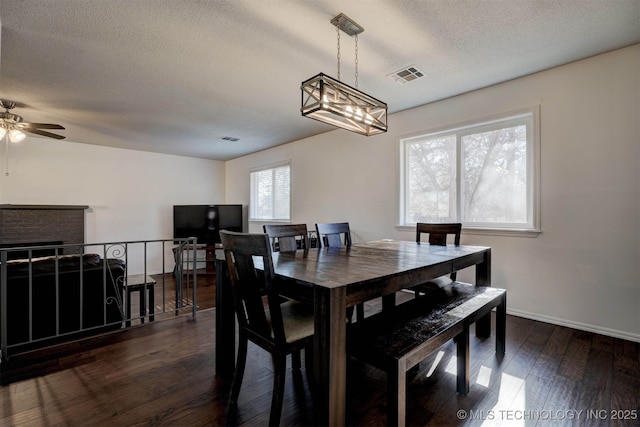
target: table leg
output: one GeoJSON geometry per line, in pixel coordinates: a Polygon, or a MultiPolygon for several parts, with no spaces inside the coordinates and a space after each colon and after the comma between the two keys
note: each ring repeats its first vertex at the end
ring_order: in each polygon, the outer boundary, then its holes
{"type": "Polygon", "coordinates": [[[231,293],[231,287],[226,262],[218,259],[216,263],[216,333],[215,337],[216,343],[216,375],[227,377],[231,377],[235,369],[235,315],[233,299],[231,293]]]}
{"type": "Polygon", "coordinates": [[[319,401],[317,417],[317,423],[321,425],[340,426],[345,424],[346,386],[346,323],[345,319],[346,305],[346,287],[330,288],[316,287],[314,291],[315,324],[314,347],[314,372],[319,401]]]}
{"type": "MultiPolygon", "coordinates": [[[[489,248],[485,253],[484,261],[480,264],[476,264],[476,286],[491,286],[491,251],[489,248]]],[[[487,315],[479,319],[476,323],[476,336],[485,338],[491,336],[491,313],[488,313],[487,315]]]]}

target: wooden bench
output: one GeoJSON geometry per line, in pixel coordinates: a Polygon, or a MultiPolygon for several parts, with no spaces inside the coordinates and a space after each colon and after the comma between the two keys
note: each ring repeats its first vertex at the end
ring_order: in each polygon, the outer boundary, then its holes
{"type": "Polygon", "coordinates": [[[387,372],[387,425],[405,425],[406,415],[406,373],[445,343],[454,338],[457,346],[457,392],[463,395],[467,394],[469,389],[469,329],[470,325],[497,308],[496,325],[496,353],[499,357],[504,356],[505,349],[506,299],[506,291],[502,289],[475,286],[458,282],[454,282],[436,296],[421,297],[365,319],[352,325],[349,329],[348,354],[387,372]]]}

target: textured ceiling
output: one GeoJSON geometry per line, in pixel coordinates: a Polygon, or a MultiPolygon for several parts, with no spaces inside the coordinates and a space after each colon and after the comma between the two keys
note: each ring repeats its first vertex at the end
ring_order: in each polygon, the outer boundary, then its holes
{"type": "MultiPolygon", "coordinates": [[[[354,0],[231,0],[227,1],[155,0],[0,0],[0,98],[19,102],[15,112],[30,122],[61,123],[68,141],[224,160],[335,129],[300,115],[300,82],[320,72],[336,76],[336,31],[329,21],[342,11],[366,29],[359,37],[359,88],[386,103],[392,113],[640,42],[640,0],[488,0],[482,1],[444,0],[424,1],[354,0]],[[427,76],[403,86],[386,76],[408,65],[415,65],[427,76]],[[219,139],[226,136],[238,137],[237,143],[219,139]]],[[[342,34],[342,81],[354,84],[354,39],[342,34]]]]}

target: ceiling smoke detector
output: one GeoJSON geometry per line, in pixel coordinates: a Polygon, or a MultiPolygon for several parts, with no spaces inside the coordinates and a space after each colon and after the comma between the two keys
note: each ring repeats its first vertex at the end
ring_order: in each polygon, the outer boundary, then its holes
{"type": "Polygon", "coordinates": [[[411,65],[394,72],[387,76],[391,78],[397,82],[404,84],[408,83],[417,79],[424,77],[424,73],[417,69],[415,66],[411,65]]]}

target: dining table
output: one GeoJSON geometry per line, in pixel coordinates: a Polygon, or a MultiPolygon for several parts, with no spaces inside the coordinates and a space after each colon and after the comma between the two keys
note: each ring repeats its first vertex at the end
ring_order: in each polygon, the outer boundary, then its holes
{"type": "MultiPolygon", "coordinates": [[[[475,286],[491,286],[491,248],[482,246],[454,245],[433,245],[411,241],[383,239],[375,241],[359,243],[346,247],[331,247],[304,249],[293,252],[276,252],[272,254],[278,292],[284,296],[313,305],[315,315],[314,350],[314,382],[318,401],[314,403],[316,422],[320,425],[340,426],[345,424],[346,402],[346,371],[347,359],[346,350],[347,328],[346,314],[347,308],[382,296],[382,311],[395,305],[395,293],[444,275],[470,267],[475,267],[475,286]]],[[[229,282],[226,277],[224,261],[219,258],[216,297],[216,372],[220,375],[232,373],[234,368],[235,340],[235,322],[229,282]]],[[[487,337],[491,334],[491,318],[489,314],[476,322],[476,336],[487,337]]]]}

